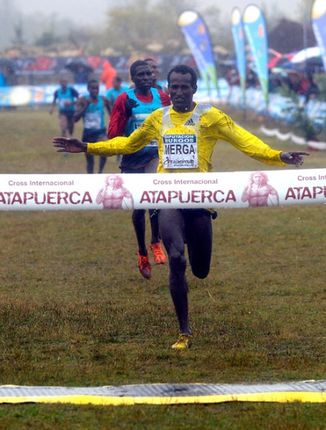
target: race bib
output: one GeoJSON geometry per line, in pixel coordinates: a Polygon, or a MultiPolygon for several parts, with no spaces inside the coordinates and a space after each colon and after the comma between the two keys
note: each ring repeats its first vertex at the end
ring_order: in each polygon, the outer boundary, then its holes
{"type": "Polygon", "coordinates": [[[167,169],[192,169],[198,167],[198,160],[197,137],[195,134],[165,134],[163,137],[164,148],[163,151],[163,167],[167,169]]]}
{"type": "Polygon", "coordinates": [[[95,112],[91,113],[86,113],[84,120],[84,128],[87,129],[92,129],[97,130],[101,129],[101,116],[100,112],[95,112]]]}
{"type": "Polygon", "coordinates": [[[69,101],[70,100],[64,99],[60,99],[59,102],[59,108],[62,109],[66,109],[70,107],[71,107],[71,105],[69,101]]]}

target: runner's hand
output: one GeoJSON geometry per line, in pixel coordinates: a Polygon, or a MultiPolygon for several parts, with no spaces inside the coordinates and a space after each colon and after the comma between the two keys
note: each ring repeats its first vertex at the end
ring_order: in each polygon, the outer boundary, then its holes
{"type": "Polygon", "coordinates": [[[131,116],[132,112],[132,108],[137,107],[139,105],[135,100],[131,99],[127,96],[125,103],[125,105],[126,113],[128,117],[131,116]]]}
{"type": "Polygon", "coordinates": [[[56,148],[57,148],[57,152],[78,153],[87,151],[87,144],[78,140],[79,139],[60,137],[57,137],[53,138],[53,143],[56,148]]]}
{"type": "Polygon", "coordinates": [[[308,156],[311,154],[304,152],[282,152],[280,157],[281,159],[284,163],[294,165],[298,167],[304,163],[304,156],[308,156]]]}

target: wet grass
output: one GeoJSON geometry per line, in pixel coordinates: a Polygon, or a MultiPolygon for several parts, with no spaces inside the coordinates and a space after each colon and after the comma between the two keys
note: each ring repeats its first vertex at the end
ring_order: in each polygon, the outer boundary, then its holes
{"type": "MultiPolygon", "coordinates": [[[[326,356],[325,205],[266,209],[224,210],[214,224],[214,245],[211,274],[201,282],[188,273],[190,288],[190,311],[194,336],[194,347],[185,353],[175,353],[169,348],[178,333],[167,285],[167,268],[154,266],[153,279],[149,282],[142,279],[136,270],[135,241],[128,212],[0,213],[0,384],[90,386],[164,382],[248,383],[316,379],[326,379],[326,356]]],[[[215,405],[110,407],[42,405],[0,405],[0,429],[289,429],[326,429],[325,405],[281,404],[236,404],[215,405]]],[[[52,149],[51,138],[57,134],[57,119],[42,111],[0,112],[1,173],[84,173],[85,164],[82,156],[61,156],[52,149]]],[[[254,170],[263,167],[222,143],[218,147],[214,161],[215,170],[254,170]]],[[[305,168],[326,167],[326,153],[314,152],[307,161],[305,168]]],[[[118,171],[114,158],[108,161],[106,171],[118,171]]],[[[294,150],[299,148],[270,141],[275,146],[294,150]]]]}

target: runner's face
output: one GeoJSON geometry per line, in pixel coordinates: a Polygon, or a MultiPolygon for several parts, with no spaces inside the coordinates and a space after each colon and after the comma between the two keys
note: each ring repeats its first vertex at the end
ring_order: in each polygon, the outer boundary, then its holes
{"type": "Polygon", "coordinates": [[[151,68],[147,65],[145,66],[138,66],[135,73],[132,77],[132,79],[135,85],[136,89],[138,89],[142,91],[146,91],[150,89],[152,84],[153,78],[152,72],[151,68]]]}
{"type": "Polygon", "coordinates": [[[99,85],[96,83],[91,83],[88,88],[89,92],[89,93],[93,98],[97,98],[97,97],[99,93],[99,85]]]}
{"type": "Polygon", "coordinates": [[[159,72],[157,64],[153,61],[147,60],[149,61],[146,61],[150,67],[152,71],[153,79],[156,80],[158,79],[159,72]]]}
{"type": "Polygon", "coordinates": [[[65,89],[67,87],[68,83],[68,82],[67,80],[63,78],[63,79],[60,80],[60,84],[63,89],[65,89]]]}
{"type": "Polygon", "coordinates": [[[191,81],[191,75],[188,73],[184,74],[180,73],[172,72],[170,76],[170,80],[168,88],[173,107],[177,112],[185,112],[191,110],[193,106],[193,95],[196,91],[196,87],[193,87],[191,81]]]}
{"type": "Polygon", "coordinates": [[[121,80],[117,79],[114,79],[113,83],[113,87],[118,90],[119,89],[121,88],[121,80]]]}

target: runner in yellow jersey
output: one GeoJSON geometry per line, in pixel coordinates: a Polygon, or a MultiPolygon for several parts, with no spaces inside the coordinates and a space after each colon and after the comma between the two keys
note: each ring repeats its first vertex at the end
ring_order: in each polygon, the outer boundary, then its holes
{"type": "MultiPolygon", "coordinates": [[[[139,150],[155,138],[158,142],[159,154],[158,173],[194,172],[206,172],[211,170],[211,160],[213,151],[218,140],[226,141],[247,155],[259,161],[276,166],[283,166],[287,164],[302,165],[306,152],[284,152],[272,149],[258,138],[239,126],[227,115],[216,108],[206,104],[194,103],[193,97],[197,89],[197,77],[194,69],[180,64],[169,71],[167,79],[172,106],[159,109],[148,116],[143,124],[128,137],[120,137],[90,145],[77,140],[59,137],[52,140],[58,151],[75,153],[84,152],[101,155],[129,154],[139,150]]],[[[212,232],[211,215],[209,211],[198,209],[164,209],[159,211],[159,222],[161,237],[168,254],[170,271],[169,286],[179,325],[179,338],[171,347],[180,350],[189,348],[191,344],[191,333],[188,314],[188,286],[186,278],[186,270],[185,243],[187,246],[191,270],[196,277],[203,279],[209,274],[212,245],[212,232]]]]}

